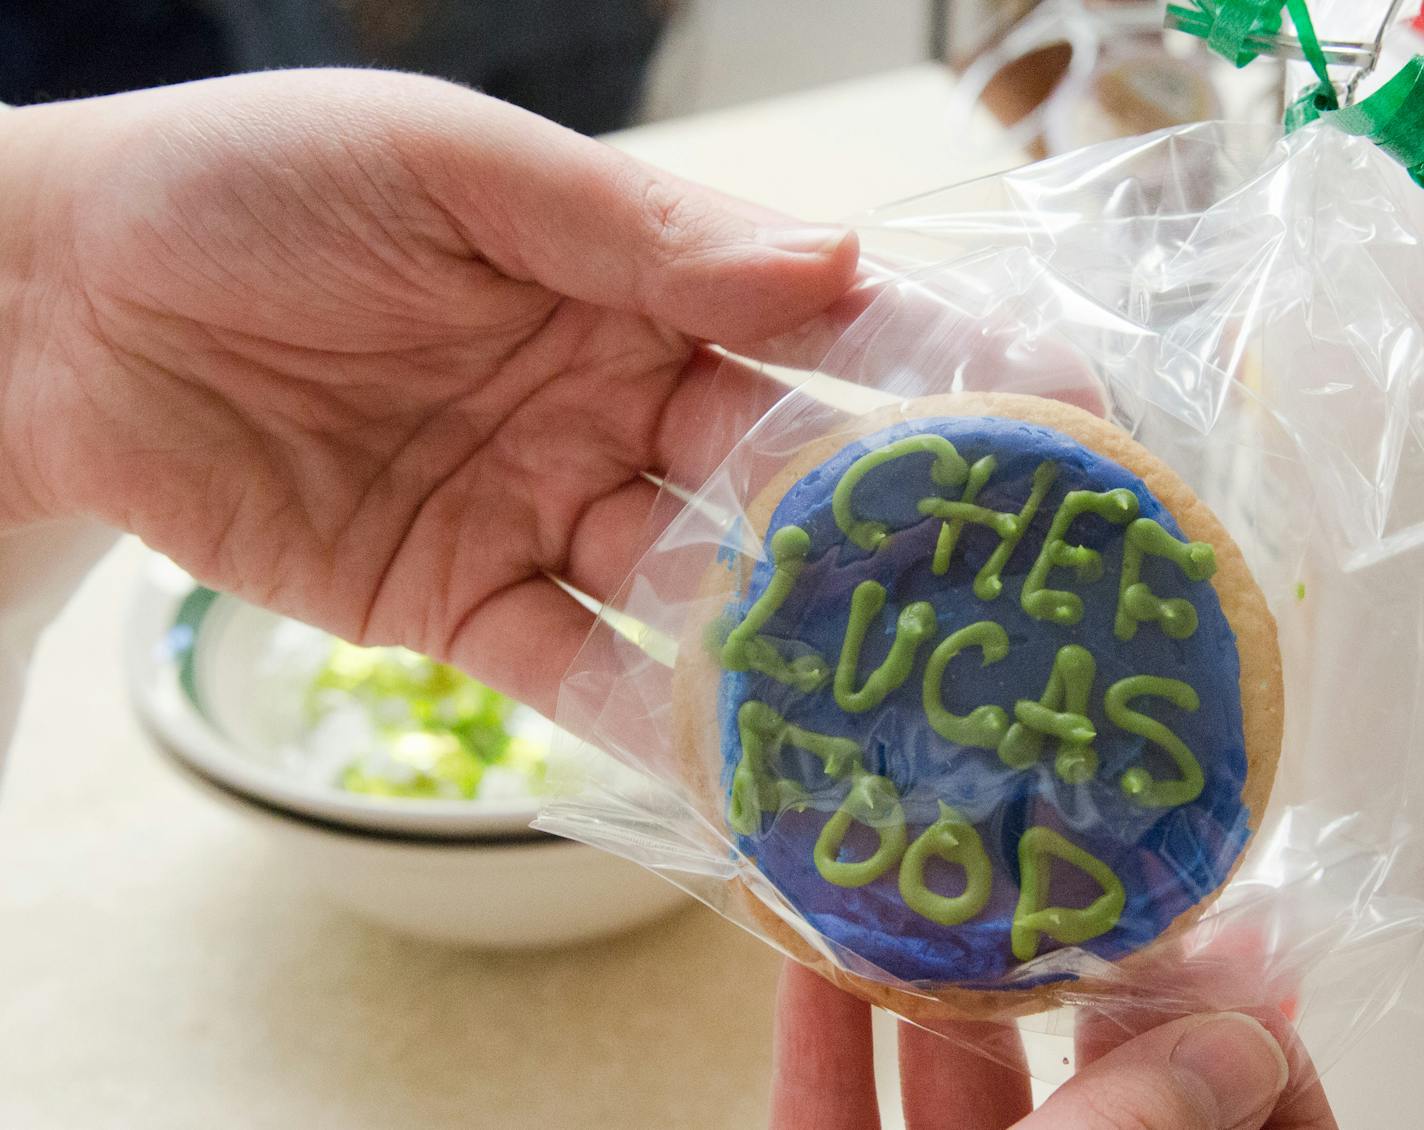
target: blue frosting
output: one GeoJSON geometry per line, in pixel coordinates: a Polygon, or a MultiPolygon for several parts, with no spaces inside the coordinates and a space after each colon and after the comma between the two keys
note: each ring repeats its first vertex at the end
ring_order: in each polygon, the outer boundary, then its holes
{"type": "MultiPolygon", "coordinates": [[[[762,632],[789,656],[813,648],[833,666],[840,654],[852,592],[865,579],[883,583],[890,598],[863,646],[857,685],[887,654],[900,608],[913,601],[929,601],[938,615],[939,631],[918,653],[912,675],[876,709],[853,715],[838,708],[829,685],[808,696],[757,672],[725,672],[718,697],[726,791],[741,753],[736,718],[741,703],[759,699],[799,727],[860,742],[867,770],[891,778],[903,798],[911,840],[936,817],[940,799],[956,808],[977,826],[995,871],[992,894],[982,914],[962,925],[943,927],[910,910],[899,895],[896,867],[865,887],[850,890],[826,882],[813,866],[812,848],[820,829],[843,798],[845,784],[828,787],[820,761],[787,747],[776,770],[813,790],[810,808],[764,815],[761,835],[739,838],[738,846],[823,935],[866,964],[907,982],[995,985],[1019,966],[1010,949],[1010,925],[1018,894],[1017,843],[1026,829],[1039,824],[1059,832],[1109,865],[1126,887],[1126,906],[1117,926],[1080,947],[1108,961],[1131,953],[1158,936],[1172,920],[1220,886],[1248,840],[1248,812],[1241,799],[1246,772],[1236,639],[1209,582],[1190,583],[1171,562],[1147,556],[1141,576],[1159,596],[1189,599],[1200,623],[1189,639],[1171,640],[1153,623],[1141,624],[1133,641],[1119,641],[1113,631],[1124,529],[1088,513],[1075,521],[1067,539],[1102,553],[1103,578],[1081,587],[1069,570],[1054,570],[1047,585],[1078,592],[1086,610],[1080,623],[1065,628],[1031,618],[1018,604],[1022,583],[1046,537],[1054,513],[1067,491],[1128,488],[1139,500],[1141,514],[1183,538],[1175,519],[1134,475],[1059,433],[1010,419],[944,418],[899,425],[849,446],[794,484],[776,508],[767,534],[793,524],[810,534],[811,553],[791,595],[762,632]],[[945,706],[959,714],[987,703],[1012,711],[1015,700],[1041,697],[1058,649],[1073,642],[1089,649],[1098,664],[1088,714],[1098,731],[1099,772],[1087,783],[1068,786],[1054,774],[1051,738],[1038,765],[1014,772],[991,750],[955,746],[929,728],[920,695],[925,664],[933,645],[950,632],[984,618],[998,622],[1011,640],[1008,658],[985,668],[977,649],[952,660],[944,678],[945,706]],[[966,524],[947,574],[934,576],[930,566],[941,522],[918,515],[916,501],[934,494],[928,454],[907,456],[869,472],[855,490],[855,511],[888,522],[892,535],[873,553],[856,548],[838,528],[832,513],[833,489],[856,458],[906,435],[932,433],[948,438],[968,462],[993,453],[999,465],[976,501],[997,511],[1019,512],[1028,496],[1033,472],[1046,459],[1058,463],[1059,476],[1003,572],[1004,590],[994,601],[979,601],[970,583],[999,540],[983,526],[966,524]],[[1206,786],[1194,802],[1171,809],[1144,809],[1121,792],[1119,777],[1135,764],[1166,780],[1178,776],[1169,758],[1154,746],[1107,723],[1102,696],[1111,683],[1134,674],[1178,678],[1197,689],[1202,707],[1187,713],[1158,698],[1139,699],[1134,708],[1157,718],[1182,739],[1202,763],[1206,786]]],[[[1051,903],[1082,906],[1098,894],[1096,885],[1067,864],[1054,867],[1051,903]]],[[[962,872],[934,861],[925,874],[932,888],[952,895],[962,888],[962,872]]],[[[770,580],[772,563],[759,563],[744,601],[728,612],[739,620],[770,580]]],[[[842,849],[842,858],[865,858],[874,848],[874,834],[856,825],[842,849]]],[[[1038,953],[1063,948],[1045,933],[1038,953]]],[[[1044,980],[1018,976],[1017,988],[1044,980]]]]}

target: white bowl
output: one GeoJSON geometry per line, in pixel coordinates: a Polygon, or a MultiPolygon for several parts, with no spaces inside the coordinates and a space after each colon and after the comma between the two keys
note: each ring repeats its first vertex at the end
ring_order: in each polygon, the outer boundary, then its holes
{"type": "Polygon", "coordinates": [[[280,632],[308,632],[325,647],[329,638],[293,621],[199,586],[170,563],[156,557],[132,608],[125,645],[130,696],[143,724],[197,788],[267,833],[313,886],[365,917],[406,934],[470,946],[511,949],[572,944],[632,929],[687,903],[683,891],[627,860],[529,829],[538,805],[531,797],[492,802],[378,797],[347,793],[329,779],[298,771],[277,752],[303,719],[304,686],[286,691],[263,667],[280,632]]]}
{"type": "Polygon", "coordinates": [[[584,845],[552,837],[504,842],[462,842],[446,840],[405,840],[341,829],[290,816],[238,795],[191,771],[183,775],[221,805],[260,828],[277,846],[286,862],[314,889],[366,919],[403,934],[448,944],[487,949],[532,949],[578,944],[627,932],[687,905],[688,897],[675,886],[631,862],[584,845]]]}
{"type": "MultiPolygon", "coordinates": [[[[278,808],[346,827],[394,834],[467,839],[536,835],[529,827],[539,807],[531,797],[490,800],[387,798],[349,792],[333,786],[329,778],[298,771],[283,755],[306,722],[303,710],[305,688],[272,675],[268,667],[279,644],[286,655],[304,650],[313,655],[312,674],[329,648],[329,635],[241,600],[202,587],[165,559],[155,557],[130,611],[125,658],[131,698],[142,720],[185,762],[220,785],[278,808]]],[[[553,725],[527,712],[552,740],[553,725]]]]}

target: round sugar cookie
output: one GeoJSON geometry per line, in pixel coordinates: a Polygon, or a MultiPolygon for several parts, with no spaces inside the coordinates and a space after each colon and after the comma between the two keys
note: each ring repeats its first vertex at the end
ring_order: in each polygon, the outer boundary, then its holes
{"type": "Polygon", "coordinates": [[[767,552],[755,566],[723,554],[702,580],[703,617],[680,652],[674,690],[679,748],[689,776],[750,866],[735,893],[746,914],[784,950],[860,996],[914,1018],[1008,1016],[1040,1011],[1120,980],[1199,916],[1232,875],[1268,801],[1282,742],[1283,690],[1274,622],[1235,542],[1180,478],[1116,426],[1068,404],[1018,395],[966,393],[924,398],[859,418],[850,430],[807,444],[779,472],[746,511],[767,552]]]}

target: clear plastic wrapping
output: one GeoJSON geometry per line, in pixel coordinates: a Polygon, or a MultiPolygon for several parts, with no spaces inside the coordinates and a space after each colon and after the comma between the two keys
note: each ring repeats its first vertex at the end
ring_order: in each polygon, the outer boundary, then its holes
{"type": "MultiPolygon", "coordinates": [[[[661,493],[654,542],[607,609],[564,685],[557,722],[643,773],[641,788],[589,786],[543,812],[540,827],[608,849],[652,868],[802,962],[889,992],[871,998],[922,1021],[935,986],[885,970],[882,949],[818,929],[809,845],[845,800],[846,781],[880,776],[899,787],[912,842],[934,821],[891,749],[860,775],[808,790],[813,770],[785,771],[801,783],[761,818],[809,821],[805,881],[790,882],[733,827],[736,726],[730,719],[726,675],[705,660],[751,603],[744,585],[716,582],[719,571],[765,588],[776,555],[766,542],[768,485],[812,443],[831,454],[892,421],[922,419],[921,398],[973,390],[1022,393],[1072,403],[1109,419],[1180,476],[1229,531],[1276,620],[1284,689],[1284,738],[1268,806],[1255,815],[1243,852],[1220,851],[1221,894],[1202,888],[1200,917],[1141,946],[1067,942],[947,977],[977,990],[973,1015],[1009,1018],[1043,1007],[1034,991],[1052,984],[1051,1003],[1168,1012],[1287,1006],[1316,1062],[1325,1066],[1392,1001],[1414,961],[1424,920],[1420,824],[1424,785],[1424,342],[1417,296],[1424,293],[1424,192],[1370,143],[1314,126],[1283,140],[1274,130],[1207,124],[1087,149],[1004,175],[884,207],[859,220],[867,277],[815,370],[769,369],[787,392],[769,411],[740,395],[751,361],[729,356],[707,397],[706,450],[688,451],[661,493]]],[[[999,883],[1022,886],[1004,823],[989,815],[979,824],[999,883]]],[[[896,622],[887,612],[882,634],[859,677],[885,657],[896,622]]],[[[990,898],[981,913],[1006,931],[1011,911],[990,898]]],[[[906,687],[920,684],[929,648],[917,651],[906,687]]],[[[1034,557],[1027,550],[1004,574],[1022,579],[1034,557]]],[[[1242,833],[1229,812],[1216,831],[1242,833]]],[[[983,773],[1006,772],[987,753],[983,773]]],[[[783,638],[783,661],[801,654],[783,638]]]]}

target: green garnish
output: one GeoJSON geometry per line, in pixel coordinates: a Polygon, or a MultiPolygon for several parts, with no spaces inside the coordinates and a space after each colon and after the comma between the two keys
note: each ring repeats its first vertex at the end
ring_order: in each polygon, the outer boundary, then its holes
{"type": "Polygon", "coordinates": [[[538,792],[545,780],[545,746],[511,735],[508,725],[518,704],[452,668],[402,648],[362,648],[337,640],[327,661],[313,680],[306,702],[312,733],[339,714],[349,716],[355,707],[374,734],[378,748],[347,763],[338,776],[338,784],[348,791],[376,796],[447,799],[478,798],[487,770],[496,767],[519,774],[527,792],[538,792]]]}

